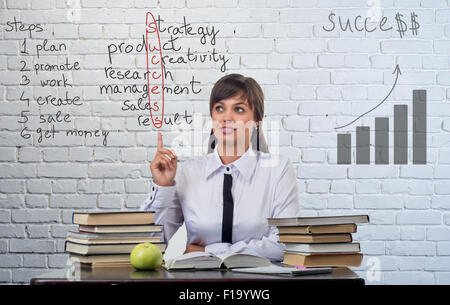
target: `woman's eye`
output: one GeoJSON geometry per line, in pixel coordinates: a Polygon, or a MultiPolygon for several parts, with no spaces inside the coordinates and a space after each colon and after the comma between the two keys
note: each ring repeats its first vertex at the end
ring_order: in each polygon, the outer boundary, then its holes
{"type": "Polygon", "coordinates": [[[218,106],[214,109],[217,111],[221,111],[222,109],[222,107],[220,106],[218,106]]]}
{"type": "Polygon", "coordinates": [[[238,108],[235,108],[237,112],[243,112],[244,110],[244,109],[240,107],[236,107],[238,108]]]}

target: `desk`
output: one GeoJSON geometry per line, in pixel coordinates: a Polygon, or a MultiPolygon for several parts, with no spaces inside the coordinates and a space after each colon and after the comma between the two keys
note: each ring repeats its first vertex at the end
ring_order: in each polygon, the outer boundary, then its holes
{"type": "Polygon", "coordinates": [[[294,284],[298,287],[299,284],[318,284],[322,285],[326,284],[337,285],[364,285],[364,280],[348,268],[333,268],[333,273],[301,276],[282,276],[238,273],[225,270],[187,271],[168,271],[162,268],[152,271],[138,271],[131,267],[93,268],[95,269],[81,268],[80,267],[69,269],[60,269],[32,278],[30,282],[31,285],[92,284],[159,284],[169,284],[196,283],[230,284],[234,283],[238,285],[253,284],[257,283],[262,284],[270,284],[289,285],[294,284]]]}

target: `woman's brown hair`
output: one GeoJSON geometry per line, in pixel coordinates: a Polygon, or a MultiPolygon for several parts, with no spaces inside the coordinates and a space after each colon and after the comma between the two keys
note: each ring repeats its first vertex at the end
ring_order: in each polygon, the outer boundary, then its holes
{"type": "MultiPolygon", "coordinates": [[[[252,132],[252,137],[251,142],[254,149],[268,152],[268,148],[260,126],[264,115],[264,96],[263,91],[259,84],[252,78],[243,76],[243,75],[234,73],[224,76],[216,82],[211,92],[209,105],[211,117],[214,105],[221,100],[238,96],[244,100],[247,100],[250,107],[254,112],[254,121],[258,123],[256,128],[256,132],[252,132]]],[[[215,145],[215,137],[212,130],[211,131],[210,139],[208,147],[208,153],[214,149],[215,145]]]]}

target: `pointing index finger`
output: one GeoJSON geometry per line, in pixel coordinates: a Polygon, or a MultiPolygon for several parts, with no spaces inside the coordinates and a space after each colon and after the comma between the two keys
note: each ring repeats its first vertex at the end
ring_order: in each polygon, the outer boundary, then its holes
{"type": "Polygon", "coordinates": [[[161,132],[158,132],[158,140],[157,149],[159,150],[163,148],[163,141],[161,132]]]}

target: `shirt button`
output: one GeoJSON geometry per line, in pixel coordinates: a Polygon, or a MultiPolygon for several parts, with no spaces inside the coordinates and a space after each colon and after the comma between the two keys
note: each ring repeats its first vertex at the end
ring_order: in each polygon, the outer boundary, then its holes
{"type": "Polygon", "coordinates": [[[154,185],[152,188],[152,191],[156,190],[155,189],[154,185]]]}
{"type": "Polygon", "coordinates": [[[152,200],[152,196],[150,196],[150,200],[152,200]]]}
{"type": "Polygon", "coordinates": [[[225,168],[227,169],[225,170],[230,171],[230,168],[228,167],[225,168]]]}

